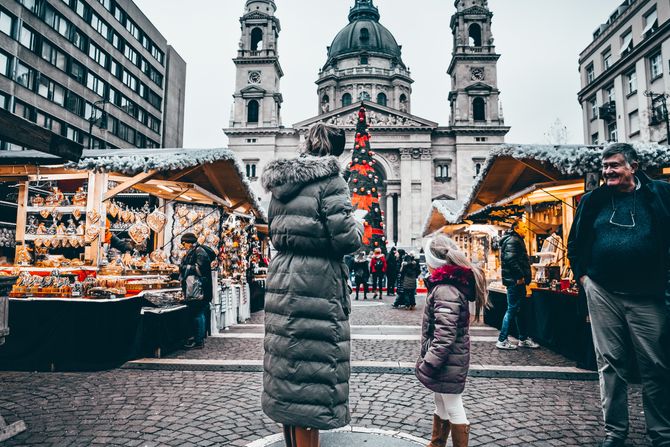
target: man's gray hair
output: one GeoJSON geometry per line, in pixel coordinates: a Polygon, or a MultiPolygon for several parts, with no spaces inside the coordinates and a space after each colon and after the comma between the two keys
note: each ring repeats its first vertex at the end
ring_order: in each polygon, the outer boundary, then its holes
{"type": "Polygon", "coordinates": [[[638,156],[636,151],[633,146],[627,143],[614,143],[605,147],[603,151],[602,156],[603,160],[611,157],[617,154],[622,154],[625,160],[629,165],[634,162],[638,162],[638,156]]]}

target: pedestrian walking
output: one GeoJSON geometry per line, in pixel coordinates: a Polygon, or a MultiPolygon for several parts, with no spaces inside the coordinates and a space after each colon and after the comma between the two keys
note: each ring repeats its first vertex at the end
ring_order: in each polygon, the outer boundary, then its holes
{"type": "Polygon", "coordinates": [[[412,254],[406,254],[400,268],[399,282],[402,286],[402,291],[398,293],[398,296],[394,302],[393,307],[405,306],[409,309],[414,309],[416,305],[415,298],[417,285],[417,281],[420,271],[420,269],[416,260],[412,254]]]}
{"type": "Polygon", "coordinates": [[[476,319],[478,320],[482,310],[487,304],[487,285],[485,276],[480,269],[469,262],[466,256],[458,247],[454,241],[443,235],[439,235],[426,242],[424,249],[430,276],[428,283],[429,290],[422,322],[421,353],[416,365],[415,372],[418,379],[425,387],[434,392],[435,407],[430,447],[445,447],[450,432],[454,447],[468,447],[470,426],[463,404],[462,395],[468,373],[470,360],[470,342],[469,331],[470,317],[469,302],[476,302],[476,319]]]}
{"type": "Polygon", "coordinates": [[[370,261],[370,269],[372,276],[372,285],[373,299],[377,298],[382,299],[383,287],[383,282],[385,275],[387,266],[386,259],[380,248],[376,248],[370,261]]]}
{"type": "Polygon", "coordinates": [[[506,286],[507,300],[507,310],[503,319],[496,347],[503,350],[514,350],[520,347],[535,349],[540,347],[527,335],[525,322],[522,317],[522,311],[526,303],[526,287],[531,281],[531,274],[529,258],[524,241],[525,234],[527,229],[525,223],[519,219],[514,222],[511,227],[500,240],[500,250],[502,277],[502,283],[506,286]],[[515,345],[508,340],[509,329],[512,323],[516,325],[519,343],[515,345]]]}
{"type": "Polygon", "coordinates": [[[359,291],[362,286],[365,300],[367,300],[368,286],[368,282],[370,274],[368,259],[364,250],[359,251],[354,259],[353,264],[355,288],[356,294],[354,299],[359,300],[359,291]]]}
{"type": "Polygon", "coordinates": [[[403,288],[401,278],[401,270],[400,268],[402,264],[404,256],[405,256],[406,252],[404,249],[398,249],[396,253],[396,260],[398,268],[398,273],[396,277],[396,298],[394,302],[393,307],[398,308],[402,300],[402,296],[403,288]]]}
{"type": "Polygon", "coordinates": [[[343,130],[319,123],[309,129],[302,154],[298,158],[274,160],[267,165],[261,177],[263,187],[272,193],[268,214],[271,241],[277,253],[269,265],[265,306],[264,375],[261,403],[264,412],[271,419],[283,425],[286,445],[292,447],[318,447],[320,430],[329,430],[347,425],[350,421],[349,401],[350,341],[349,315],[351,310],[350,293],[343,256],[360,249],[363,226],[353,215],[348,185],[341,175],[340,164],[337,158],[344,151],[345,137],[343,130]]]}
{"type": "Polygon", "coordinates": [[[386,277],[387,281],[386,285],[387,289],[387,296],[395,296],[395,289],[398,271],[398,264],[396,256],[397,251],[395,247],[392,247],[386,257],[386,277]]]}
{"type": "Polygon", "coordinates": [[[629,429],[627,384],[631,376],[630,365],[632,355],[637,361],[642,384],[643,406],[648,435],[654,447],[670,446],[670,356],[667,343],[662,341],[670,329],[668,309],[665,305],[664,292],[668,284],[668,250],[670,246],[670,183],[652,180],[639,169],[637,154],[631,144],[619,143],[608,146],[602,153],[602,174],[606,184],[582,196],[568,240],[568,255],[573,272],[586,294],[598,366],[602,404],[606,436],[601,445],[605,447],[619,447],[624,445],[629,429]]]}
{"type": "Polygon", "coordinates": [[[212,258],[208,249],[198,243],[194,233],[184,233],[180,240],[183,247],[187,251],[180,265],[180,280],[183,294],[192,325],[191,330],[192,335],[183,347],[187,348],[203,349],[206,335],[207,313],[210,308],[213,293],[211,267],[212,258]]]}

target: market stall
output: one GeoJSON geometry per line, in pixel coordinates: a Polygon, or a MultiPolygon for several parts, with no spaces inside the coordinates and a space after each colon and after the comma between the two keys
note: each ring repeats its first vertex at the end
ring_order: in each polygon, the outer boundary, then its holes
{"type": "MultiPolygon", "coordinates": [[[[567,257],[567,240],[579,200],[587,188],[598,187],[602,148],[581,146],[530,146],[504,145],[492,151],[474,184],[470,195],[458,210],[443,214],[441,218],[431,214],[426,225],[426,234],[440,224],[444,225],[440,231],[451,231],[455,228],[491,225],[508,227],[514,219],[523,219],[528,229],[524,239],[531,258],[533,281],[528,290],[528,302],[522,315],[531,336],[537,341],[575,360],[579,366],[590,369],[596,368],[585,296],[574,281],[567,257]]],[[[669,174],[670,156],[666,147],[655,145],[636,145],[642,167],[650,176],[659,177],[669,174]]],[[[493,307],[485,312],[485,322],[499,329],[507,307],[505,287],[495,279],[489,286],[490,298],[493,307]]]]}
{"type": "MultiPolygon", "coordinates": [[[[186,334],[185,313],[178,276],[178,265],[184,253],[179,247],[179,236],[188,231],[196,234],[200,243],[210,246],[219,257],[221,267],[216,269],[214,281],[217,290],[228,281],[243,283],[245,263],[254,252],[253,237],[229,243],[230,236],[224,228],[226,222],[244,221],[244,230],[265,219],[233,154],[225,149],[207,150],[85,151],[79,164],[67,163],[52,156],[29,151],[0,155],[0,182],[10,193],[3,205],[13,209],[16,246],[13,253],[6,250],[0,276],[14,282],[9,293],[13,332],[0,352],[2,365],[41,369],[84,367],[122,361],[134,354],[157,353],[186,334]],[[116,330],[97,331],[97,337],[84,335],[96,325],[77,324],[78,319],[96,322],[101,311],[107,319],[99,322],[100,327],[116,322],[116,330]],[[231,259],[242,275],[230,275],[231,259]]],[[[230,305],[238,309],[237,318],[248,318],[248,303],[239,298],[230,305]]],[[[216,292],[214,302],[220,304],[216,292]]]]}

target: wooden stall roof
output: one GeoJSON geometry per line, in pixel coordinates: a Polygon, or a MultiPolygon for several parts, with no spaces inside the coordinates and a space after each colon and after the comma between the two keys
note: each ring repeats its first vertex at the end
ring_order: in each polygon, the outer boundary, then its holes
{"type": "MultiPolygon", "coordinates": [[[[62,174],[75,171],[92,171],[109,173],[111,179],[120,183],[119,188],[136,188],[163,198],[222,205],[231,210],[255,216],[257,220],[263,222],[267,220],[263,211],[252,190],[240,163],[232,151],[225,149],[121,149],[117,150],[85,150],[80,161],[76,163],[69,163],[55,156],[35,151],[0,152],[0,177],[9,178],[18,178],[39,174],[62,174]]],[[[121,190],[111,191],[106,198],[121,190]]]]}

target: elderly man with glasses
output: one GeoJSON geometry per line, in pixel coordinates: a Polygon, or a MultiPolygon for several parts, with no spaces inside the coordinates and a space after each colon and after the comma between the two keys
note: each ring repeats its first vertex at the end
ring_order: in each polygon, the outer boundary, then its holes
{"type": "Polygon", "coordinates": [[[649,437],[654,447],[670,446],[670,357],[667,343],[663,342],[669,329],[668,310],[663,299],[668,282],[668,249],[670,245],[670,183],[652,180],[639,169],[637,154],[631,144],[617,143],[607,147],[602,154],[602,174],[606,184],[582,196],[568,240],[568,256],[574,273],[586,293],[599,371],[600,387],[606,435],[602,447],[623,447],[629,430],[627,388],[630,375],[631,356],[635,356],[642,381],[644,413],[649,437]]]}

